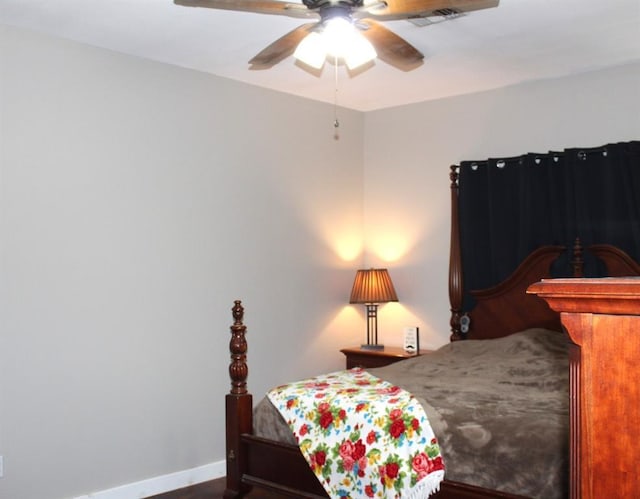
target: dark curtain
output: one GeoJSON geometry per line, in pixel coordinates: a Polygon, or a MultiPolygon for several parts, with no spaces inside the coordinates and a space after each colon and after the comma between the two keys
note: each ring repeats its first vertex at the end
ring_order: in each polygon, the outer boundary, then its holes
{"type": "MultiPolygon", "coordinates": [[[[606,243],[618,246],[635,259],[640,261],[640,140],[586,149],[567,149],[561,152],[531,153],[517,157],[461,162],[459,174],[459,210],[464,281],[465,290],[482,289],[499,283],[511,274],[528,254],[539,246],[553,244],[571,248],[578,237],[585,248],[591,244],[606,243]]],[[[554,266],[553,272],[556,277],[572,275],[568,254],[554,266]]],[[[585,253],[585,276],[600,276],[604,270],[585,253]]],[[[465,309],[471,306],[468,295],[465,299],[465,309]]]]}

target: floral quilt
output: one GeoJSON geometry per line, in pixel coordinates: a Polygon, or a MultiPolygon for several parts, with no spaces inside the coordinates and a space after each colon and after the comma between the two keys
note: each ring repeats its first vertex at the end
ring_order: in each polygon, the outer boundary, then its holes
{"type": "Polygon", "coordinates": [[[401,498],[410,499],[425,498],[437,491],[444,476],[444,464],[437,441],[422,407],[409,392],[380,379],[359,368],[324,375],[306,380],[277,387],[268,393],[268,397],[284,418],[293,432],[303,455],[331,498],[340,499],[379,498],[401,498]]]}

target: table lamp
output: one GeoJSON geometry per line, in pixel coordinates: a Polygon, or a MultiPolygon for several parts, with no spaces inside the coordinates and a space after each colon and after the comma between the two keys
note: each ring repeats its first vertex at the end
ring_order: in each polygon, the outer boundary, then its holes
{"type": "Polygon", "coordinates": [[[398,299],[387,269],[372,269],[362,269],[357,271],[351,293],[350,303],[360,303],[365,304],[367,317],[367,343],[360,346],[362,349],[373,350],[384,350],[384,345],[378,344],[377,331],[377,312],[378,304],[389,302],[397,302],[398,299]]]}

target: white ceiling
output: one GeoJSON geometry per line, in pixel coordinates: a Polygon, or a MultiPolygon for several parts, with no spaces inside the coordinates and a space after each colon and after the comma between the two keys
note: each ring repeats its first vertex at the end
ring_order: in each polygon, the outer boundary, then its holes
{"type": "Polygon", "coordinates": [[[640,61],[640,0],[501,0],[497,8],[473,12],[463,17],[430,26],[419,27],[407,21],[388,21],[385,25],[426,54],[424,64],[413,71],[403,72],[378,60],[372,67],[357,75],[349,75],[343,66],[338,67],[336,92],[336,72],[333,64],[326,64],[321,75],[313,75],[297,65],[291,56],[269,70],[249,70],[248,60],[276,39],[306,21],[279,16],[176,6],[171,0],[0,0],[0,23],[29,29],[136,56],[209,73],[333,104],[336,98],[339,106],[365,111],[501,87],[525,81],[556,77],[640,61]]]}

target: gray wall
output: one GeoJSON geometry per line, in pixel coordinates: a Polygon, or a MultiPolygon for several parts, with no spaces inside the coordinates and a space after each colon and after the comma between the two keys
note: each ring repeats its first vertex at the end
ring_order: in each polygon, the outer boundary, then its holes
{"type": "Polygon", "coordinates": [[[343,366],[340,349],[350,332],[363,328],[360,311],[346,304],[352,280],[361,260],[362,194],[362,114],[341,109],[341,137],[334,141],[333,107],[193,72],[5,27],[1,28],[0,159],[0,321],[0,455],[4,455],[5,477],[0,479],[0,497],[10,499],[55,499],[72,497],[224,459],[223,399],[228,390],[229,328],[234,298],[245,300],[250,346],[250,387],[257,396],[274,384],[343,366]]]}

